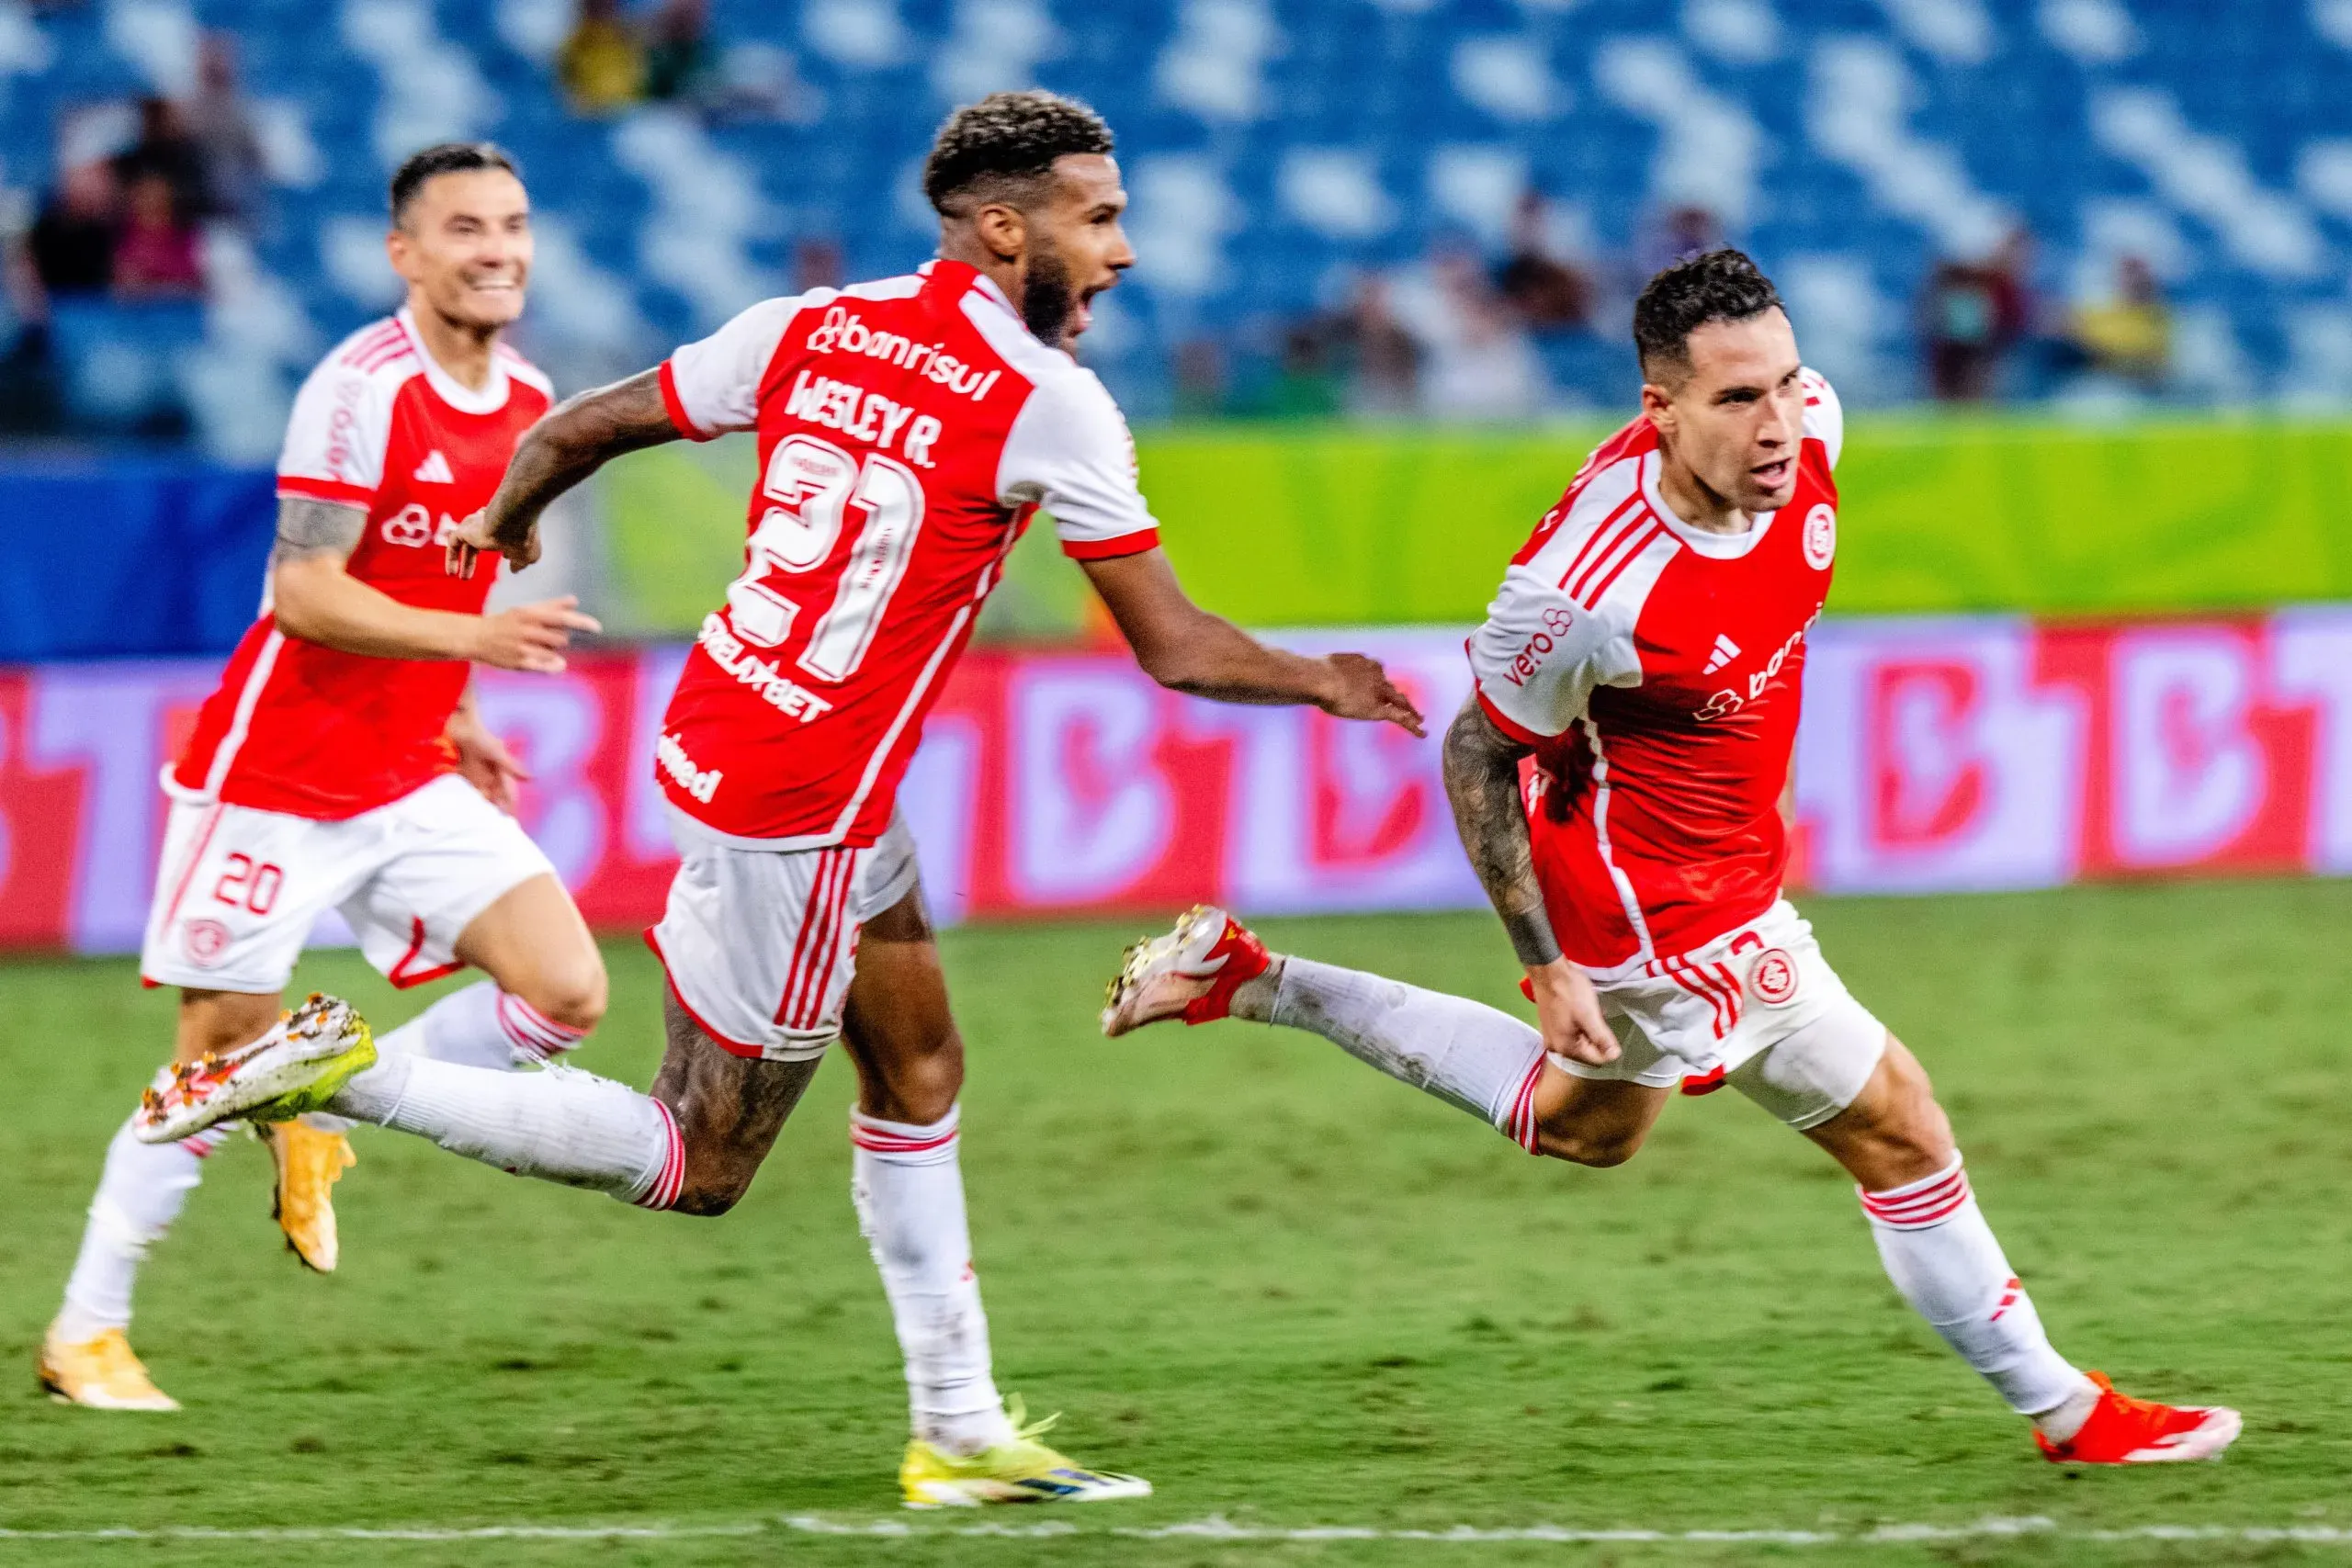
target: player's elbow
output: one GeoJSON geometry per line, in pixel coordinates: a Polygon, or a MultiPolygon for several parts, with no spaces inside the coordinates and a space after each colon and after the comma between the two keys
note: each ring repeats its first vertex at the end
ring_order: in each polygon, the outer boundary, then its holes
{"type": "Polygon", "coordinates": [[[1213,672],[1186,638],[1174,637],[1136,642],[1133,645],[1138,665],[1159,686],[1188,695],[1210,695],[1219,687],[1213,672]]]}

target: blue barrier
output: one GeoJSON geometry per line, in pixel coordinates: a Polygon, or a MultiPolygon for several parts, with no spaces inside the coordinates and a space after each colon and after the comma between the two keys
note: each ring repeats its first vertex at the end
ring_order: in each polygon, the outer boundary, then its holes
{"type": "Polygon", "coordinates": [[[232,648],[257,613],[275,518],[274,477],[266,470],[227,470],[187,459],[100,457],[87,459],[16,460],[0,468],[0,661],[221,653],[232,648]]]}

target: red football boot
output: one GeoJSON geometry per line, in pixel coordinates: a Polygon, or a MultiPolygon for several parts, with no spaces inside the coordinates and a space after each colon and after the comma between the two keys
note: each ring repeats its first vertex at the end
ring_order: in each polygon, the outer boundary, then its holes
{"type": "Polygon", "coordinates": [[[2102,1393],[2088,1417],[2073,1438],[2060,1444],[2037,1432],[2034,1438],[2045,1458],[2058,1463],[2112,1464],[2180,1461],[2218,1458],[2240,1434],[2243,1423],[2239,1412],[2224,1407],[2177,1407],[2120,1394],[2102,1372],[2086,1374],[2102,1393]]]}
{"type": "Polygon", "coordinates": [[[1177,1017],[1193,1025],[1227,1017],[1233,994],[1242,984],[1266,972],[1272,957],[1257,936],[1221,908],[1202,904],[1182,915],[1168,936],[1143,939],[1127,950],[1121,972],[1109,983],[1101,1021],[1104,1034],[1115,1037],[1149,1023],[1177,1017]]]}

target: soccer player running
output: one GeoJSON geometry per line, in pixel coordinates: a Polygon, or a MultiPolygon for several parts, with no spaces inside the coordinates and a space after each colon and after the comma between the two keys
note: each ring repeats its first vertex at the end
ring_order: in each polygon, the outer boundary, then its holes
{"type": "Polygon", "coordinates": [[[1080,1468],[1043,1444],[997,1394],[956,1153],[963,1055],[896,792],[933,702],[1019,535],[1042,506],[1151,676],[1166,686],[1227,701],[1314,705],[1336,716],[1419,727],[1419,715],[1368,658],[1307,658],[1265,647],[1190,602],[1159,547],[1125,425],[1107,390],[1069,355],[1097,296],[1132,262],[1110,130],[1083,105],[1034,91],[995,95],[948,118],[925,164],[925,190],[941,219],[940,257],[916,274],[760,303],[653,370],[568,401],[531,433],[486,512],[458,530],[452,567],[495,550],[520,567],[534,559],[541,509],[612,457],[667,441],[755,431],[759,458],[745,570],[704,624],[666,716],[655,758],[684,861],[650,942],[667,969],[666,1055],[650,1096],[571,1071],[509,1077],[404,1055],[369,1063],[364,1028],[334,1002],[165,1095],[143,1132],[179,1137],[230,1114],[276,1119],[313,1107],[422,1134],[456,1153],[653,1208],[715,1216],[738,1202],[836,1037],[856,1066],[853,1198],[891,1305],[905,1359],[913,1433],[899,1474],[906,1502],[925,1506],[1138,1496],[1144,1481],[1080,1468]]]}
{"type": "MultiPolygon", "coordinates": [[[[263,612],[240,643],[164,786],[172,802],[141,963],[146,983],[181,987],[175,1057],[149,1097],[268,1032],[314,919],[339,908],[371,962],[397,986],[414,986],[473,964],[492,978],[447,997],[379,1044],[389,1058],[412,1053],[501,1070],[560,1055],[596,1024],[606,997],[601,956],[548,861],[507,812],[523,769],[480,719],[469,693],[469,661],[522,671],[559,671],[571,632],[594,626],[564,598],[484,614],[492,573],[453,580],[443,567],[447,535],[493,492],[520,438],[550,405],[548,382],[499,341],[522,310],[532,252],[527,196],[509,160],[494,147],[450,143],[417,152],[392,177],[388,258],[407,287],[407,304],[334,347],[299,390],[278,467],[278,533],[263,612]]],[[[58,1399],[103,1409],[172,1410],[126,1337],[138,1264],[180,1211],[224,1128],[152,1145],[126,1126],[113,1138],[64,1300],[39,1356],[40,1380],[58,1399]]],[[[287,1121],[266,1129],[277,1168],[277,1213],[291,1247],[313,1269],[333,1270],[339,1250],[329,1190],[353,1158],[339,1122],[287,1121]]]]}
{"type": "Polygon", "coordinates": [[[1532,1153],[1602,1168],[1635,1154],[1679,1080],[1687,1094],[1728,1085],[1820,1145],[1853,1176],[1885,1269],[1900,1293],[2033,1427],[2042,1453],[2066,1462],[2138,1462],[2214,1458],[2238,1435],[2238,1413],[2129,1399],[2058,1356],[1971,1191],[1949,1123],[1917,1060],[1848,991],[1781,890],[1787,845],[1778,802],[1789,775],[1807,631],[1823,610],[1835,553],[1840,407],[1826,382],[1804,367],[1776,290],[1743,254],[1721,249],[1664,269],[1639,297],[1633,327],[1645,378],[1642,414],[1598,448],[1512,561],[1487,621],[1468,641],[1475,691],[1444,737],[1442,771],[1464,844],[1523,965],[1540,1028],[1472,1001],[1294,956],[1274,955],[1222,909],[1195,908],[1167,936],[1138,945],[1112,986],[1102,1026],[1113,1036],[1169,1017],[1194,1023],[1228,1016],[1313,1031],[1373,1066],[1486,1120],[1532,1153]]]}

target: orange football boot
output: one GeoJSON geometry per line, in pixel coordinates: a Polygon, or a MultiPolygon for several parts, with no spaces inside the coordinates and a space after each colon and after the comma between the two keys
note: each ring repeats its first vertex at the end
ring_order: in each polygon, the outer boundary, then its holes
{"type": "Polygon", "coordinates": [[[2176,1407],[2117,1393],[2104,1373],[2093,1371],[2086,1375],[2102,1392],[2083,1427],[2068,1441],[2053,1442],[2038,1431],[2034,1438],[2044,1457],[2058,1463],[2112,1464],[2180,1461],[2218,1458],[2239,1435],[2244,1421],[2237,1411],[2224,1407],[2176,1407]]]}

